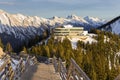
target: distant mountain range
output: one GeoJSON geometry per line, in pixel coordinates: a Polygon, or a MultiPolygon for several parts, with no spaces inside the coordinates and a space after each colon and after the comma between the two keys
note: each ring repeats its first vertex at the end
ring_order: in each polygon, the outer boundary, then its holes
{"type": "MultiPolygon", "coordinates": [[[[30,39],[32,39],[36,37],[37,36],[41,37],[43,35],[44,31],[45,31],[51,28],[51,27],[55,27],[65,25],[70,24],[74,26],[78,27],[82,26],[83,27],[87,30],[91,29],[92,28],[97,28],[101,26],[106,23],[107,23],[107,20],[99,19],[100,18],[91,17],[87,16],[83,18],[75,15],[70,15],[65,18],[55,16],[51,18],[45,18],[34,16],[27,16],[20,14],[12,14],[8,13],[3,10],[0,10],[0,37],[5,45],[8,42],[10,42],[14,48],[15,45],[20,45],[21,43],[26,42],[30,39]]],[[[120,34],[120,28],[117,26],[120,26],[120,19],[111,24],[112,28],[112,32],[114,32],[118,34],[119,32],[120,34]]]]}

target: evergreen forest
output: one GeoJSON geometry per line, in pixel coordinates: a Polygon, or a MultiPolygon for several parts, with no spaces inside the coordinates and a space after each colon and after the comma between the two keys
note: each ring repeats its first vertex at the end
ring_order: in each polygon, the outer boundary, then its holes
{"type": "Polygon", "coordinates": [[[120,40],[120,36],[112,33],[111,32],[107,32],[98,30],[91,30],[91,32],[97,34],[97,36],[92,37],[98,41],[90,44],[89,42],[87,43],[81,42],[83,41],[78,41],[77,44],[77,49],[72,49],[72,46],[70,40],[66,38],[62,41],[58,40],[54,40],[54,36],[50,36],[52,37],[47,41],[47,44],[44,43],[44,42],[40,45],[33,46],[31,49],[26,49],[25,46],[23,50],[27,53],[31,55],[39,56],[52,57],[55,55],[57,58],[61,58],[64,61],[66,61],[66,67],[71,64],[69,62],[70,58],[73,58],[77,63],[84,71],[89,77],[92,80],[114,80],[114,78],[118,76],[120,72],[120,40]]]}

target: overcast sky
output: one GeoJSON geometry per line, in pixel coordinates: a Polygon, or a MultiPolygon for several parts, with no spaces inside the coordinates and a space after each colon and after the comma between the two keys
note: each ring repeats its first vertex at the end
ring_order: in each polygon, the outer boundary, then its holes
{"type": "Polygon", "coordinates": [[[6,12],[13,13],[21,13],[25,15],[36,16],[34,15],[41,17],[49,18],[53,16],[65,17],[72,14],[77,14],[75,15],[83,17],[87,16],[100,17],[98,18],[110,19],[120,15],[120,0],[0,0],[0,9],[2,9],[6,11],[6,12]]]}

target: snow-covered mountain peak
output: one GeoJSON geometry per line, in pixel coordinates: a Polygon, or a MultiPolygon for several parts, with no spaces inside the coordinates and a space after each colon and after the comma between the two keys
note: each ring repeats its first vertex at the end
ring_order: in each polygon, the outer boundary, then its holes
{"type": "Polygon", "coordinates": [[[18,13],[17,14],[13,14],[20,17],[27,17],[25,15],[18,13]]]}
{"type": "Polygon", "coordinates": [[[54,16],[51,18],[48,19],[55,20],[60,18],[62,17],[54,16]]]}
{"type": "Polygon", "coordinates": [[[26,27],[30,26],[39,27],[42,23],[52,26],[64,25],[69,24],[73,24],[75,26],[83,26],[83,27],[87,25],[88,28],[88,25],[91,25],[96,27],[97,26],[102,24],[103,22],[103,21],[97,18],[89,17],[84,18],[77,16],[74,14],[70,15],[66,18],[65,18],[54,16],[53,17],[48,19],[36,16],[26,16],[22,14],[18,13],[19,14],[10,14],[2,10],[0,10],[1,13],[6,13],[4,14],[0,14],[0,23],[4,25],[13,26],[17,26],[15,27],[19,26],[26,27]]]}
{"type": "Polygon", "coordinates": [[[41,25],[40,22],[40,18],[36,16],[31,17],[33,16],[26,16],[22,14],[18,13],[19,14],[10,14],[2,10],[0,10],[0,24],[2,25],[6,25],[10,27],[13,26],[17,26],[15,27],[19,26],[24,27],[32,26],[37,27],[41,25]]]}
{"type": "Polygon", "coordinates": [[[86,21],[81,17],[77,16],[74,14],[67,16],[66,20],[67,19],[74,21],[72,22],[83,23],[87,23],[88,25],[87,21],[86,21]]]}
{"type": "Polygon", "coordinates": [[[84,20],[90,21],[90,20],[95,22],[99,22],[102,21],[102,20],[96,17],[93,17],[87,16],[83,18],[86,19],[84,20]]]}
{"type": "Polygon", "coordinates": [[[70,15],[69,16],[68,14],[67,19],[75,19],[80,18],[74,14],[70,15]]]}
{"type": "Polygon", "coordinates": [[[84,17],[84,19],[85,20],[91,25],[94,27],[97,27],[105,23],[106,23],[106,21],[102,19],[100,19],[96,17],[93,17],[88,16],[84,17]]]}

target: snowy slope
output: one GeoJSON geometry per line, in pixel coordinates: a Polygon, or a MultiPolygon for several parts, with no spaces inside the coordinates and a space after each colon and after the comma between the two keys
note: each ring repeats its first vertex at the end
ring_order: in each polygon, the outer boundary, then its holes
{"type": "Polygon", "coordinates": [[[106,21],[95,17],[94,18],[92,17],[87,16],[83,18],[88,22],[88,23],[94,27],[96,27],[100,26],[105,23],[106,23],[106,21]]]}
{"type": "Polygon", "coordinates": [[[83,40],[80,38],[69,38],[68,36],[68,38],[71,42],[72,48],[75,49],[77,48],[77,43],[78,41],[82,41],[87,44],[88,43],[93,44],[91,43],[96,43],[98,41],[96,40],[92,37],[97,35],[95,34],[87,34],[89,35],[85,36],[86,38],[87,39],[83,40]]]}
{"type": "Polygon", "coordinates": [[[44,23],[46,20],[47,19],[36,17],[38,16],[32,16],[34,17],[29,16],[25,16],[21,14],[10,14],[2,10],[0,10],[0,23],[4,25],[13,26],[20,26],[24,27],[33,26],[38,27],[42,24],[40,23],[44,23]]]}
{"type": "Polygon", "coordinates": [[[42,25],[46,20],[47,19],[36,17],[38,16],[32,16],[34,17],[29,16],[25,16],[21,14],[10,14],[2,10],[0,10],[0,32],[1,34],[4,33],[8,35],[10,35],[15,36],[13,37],[23,40],[25,40],[27,36],[27,38],[34,37],[36,35],[41,35],[41,32],[43,32],[43,30],[41,26],[45,26],[43,25],[42,25]]]}
{"type": "Polygon", "coordinates": [[[28,41],[32,40],[30,39],[35,39],[36,36],[39,36],[41,39],[41,35],[42,36],[44,31],[50,27],[45,23],[48,22],[48,19],[42,18],[40,18],[36,16],[27,16],[20,14],[11,14],[6,12],[2,10],[0,10],[0,38],[1,38],[4,45],[5,45],[9,42],[12,46],[13,50],[17,50],[16,51],[25,44],[28,44],[28,41]]]}
{"type": "Polygon", "coordinates": [[[112,32],[118,34],[120,34],[120,19],[118,20],[112,24],[110,25],[112,29],[112,32]]]}
{"type": "Polygon", "coordinates": [[[111,32],[116,34],[120,34],[120,16],[118,16],[116,17],[111,20],[110,20],[103,25],[98,27],[98,29],[101,29],[107,31],[111,31],[111,32]]]}

